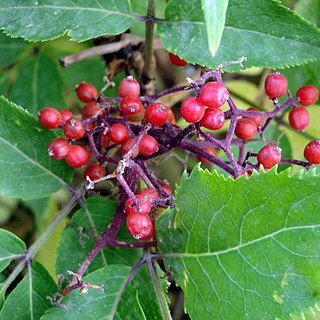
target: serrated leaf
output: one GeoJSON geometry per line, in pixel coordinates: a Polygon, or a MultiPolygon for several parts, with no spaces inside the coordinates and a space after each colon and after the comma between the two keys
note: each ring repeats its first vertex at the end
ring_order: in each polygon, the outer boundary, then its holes
{"type": "Polygon", "coordinates": [[[26,42],[21,39],[15,39],[8,36],[1,32],[0,33],[0,48],[1,52],[0,59],[0,67],[3,67],[8,65],[14,62],[25,48],[27,44],[26,42]]]}
{"type": "Polygon", "coordinates": [[[299,0],[296,5],[295,9],[299,14],[312,23],[318,26],[320,26],[320,0],[299,0]]]}
{"type": "MultiPolygon", "coordinates": [[[[225,61],[236,60],[243,56],[248,57],[244,67],[257,66],[279,68],[309,62],[318,58],[320,51],[320,31],[293,12],[282,6],[278,2],[271,0],[260,1],[250,0],[230,0],[227,11],[225,27],[220,45],[215,57],[211,56],[207,41],[207,35],[204,14],[201,8],[201,2],[197,0],[171,0],[166,8],[165,17],[167,21],[159,22],[159,31],[164,47],[169,51],[177,54],[182,58],[192,63],[196,63],[213,68],[225,61]]],[[[238,70],[234,67],[229,70],[238,70]]]]}
{"type": "Polygon", "coordinates": [[[63,162],[51,159],[48,155],[47,149],[49,144],[55,137],[54,133],[42,127],[28,112],[0,96],[0,195],[15,197],[19,197],[26,200],[41,198],[45,197],[58,190],[71,180],[72,170],[63,162]]]}
{"type": "Polygon", "coordinates": [[[276,319],[289,319],[290,314],[299,314],[319,301],[320,283],[320,251],[319,247],[320,233],[320,217],[318,210],[320,203],[320,177],[311,173],[289,177],[286,170],[277,175],[273,169],[267,173],[254,174],[248,179],[241,177],[237,180],[227,179],[196,167],[189,177],[184,176],[180,187],[176,193],[176,210],[163,216],[157,226],[160,250],[164,253],[166,265],[185,293],[185,308],[193,319],[276,319]]]}
{"type": "Polygon", "coordinates": [[[228,5],[228,0],[214,0],[216,1],[209,0],[201,0],[202,5],[202,9],[204,13],[205,21],[206,25],[206,29],[208,40],[208,44],[209,50],[213,57],[219,47],[223,32],[225,24],[226,13],[228,5]]]}
{"type": "Polygon", "coordinates": [[[22,105],[31,113],[35,116],[37,116],[38,111],[47,106],[53,107],[57,109],[62,109],[67,107],[63,95],[63,80],[59,72],[57,63],[51,57],[44,53],[40,53],[23,62],[19,69],[19,74],[10,91],[9,95],[9,99],[20,105],[22,105]]]}
{"type": "Polygon", "coordinates": [[[26,250],[26,246],[24,242],[22,240],[12,233],[3,229],[0,229],[0,272],[6,268],[14,258],[16,255],[24,253],[26,250]]]}
{"type": "Polygon", "coordinates": [[[46,297],[51,296],[58,290],[55,283],[46,270],[40,263],[34,262],[31,269],[31,273],[27,274],[23,279],[9,295],[2,308],[0,314],[0,319],[21,320],[39,319],[51,305],[50,301],[46,297]]]}
{"type": "Polygon", "coordinates": [[[67,32],[72,40],[83,41],[103,35],[113,35],[122,33],[129,28],[136,19],[136,17],[130,13],[130,6],[128,0],[119,0],[115,1],[111,0],[80,0],[76,2],[69,0],[62,0],[58,1],[50,0],[25,0],[21,2],[7,0],[2,2],[0,10],[0,26],[9,34],[15,37],[22,37],[27,40],[34,41],[47,40],[56,38],[67,32]]]}

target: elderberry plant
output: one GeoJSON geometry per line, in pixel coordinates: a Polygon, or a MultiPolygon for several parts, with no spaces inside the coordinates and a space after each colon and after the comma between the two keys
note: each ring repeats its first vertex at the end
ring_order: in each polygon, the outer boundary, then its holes
{"type": "Polygon", "coordinates": [[[147,5],[134,0],[72,2],[68,1],[25,1],[5,1],[0,10],[0,27],[14,39],[0,34],[0,41],[7,50],[0,59],[0,88],[5,97],[0,98],[1,176],[0,195],[21,198],[16,208],[35,216],[38,234],[22,233],[8,220],[0,231],[1,319],[183,319],[232,319],[317,318],[320,288],[319,275],[319,178],[316,165],[320,163],[320,133],[316,125],[320,83],[318,59],[320,44],[319,20],[311,14],[316,11],[317,1],[297,1],[294,12],[274,1],[223,0],[216,2],[192,0],[148,1],[147,5]],[[77,42],[95,39],[72,48],[66,36],[51,42],[46,42],[66,33],[77,42]],[[57,200],[56,192],[63,187],[65,200],[57,200]],[[229,73],[253,66],[259,68],[237,73],[229,73]],[[16,37],[35,42],[29,44],[16,37]]]}

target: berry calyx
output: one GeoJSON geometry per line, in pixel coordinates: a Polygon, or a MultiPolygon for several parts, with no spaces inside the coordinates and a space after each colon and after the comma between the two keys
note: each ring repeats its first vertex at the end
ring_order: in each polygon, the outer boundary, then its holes
{"type": "Polygon", "coordinates": [[[275,145],[266,145],[258,152],[257,157],[258,163],[262,165],[265,169],[269,169],[276,165],[280,163],[281,159],[281,148],[275,145]]]}
{"type": "Polygon", "coordinates": [[[108,134],[109,139],[114,142],[118,144],[122,144],[126,142],[128,140],[129,136],[129,132],[126,126],[121,123],[115,123],[110,126],[110,128],[108,134]]]}
{"type": "Polygon", "coordinates": [[[99,105],[95,102],[89,102],[87,105],[86,104],[82,110],[82,119],[87,119],[92,117],[98,115],[101,109],[99,105]]]}
{"type": "Polygon", "coordinates": [[[300,99],[299,102],[302,106],[308,106],[312,105],[316,103],[319,97],[319,91],[316,86],[310,85],[306,85],[299,88],[296,94],[296,98],[297,97],[300,99]]]}
{"type": "Polygon", "coordinates": [[[38,116],[39,123],[44,127],[48,129],[54,129],[58,127],[62,118],[60,113],[58,110],[51,107],[45,107],[45,108],[39,111],[38,116]]]}
{"type": "Polygon", "coordinates": [[[134,213],[145,214],[145,215],[149,214],[152,208],[152,203],[147,199],[149,198],[143,195],[136,195],[137,203],[135,206],[133,199],[129,198],[126,200],[125,205],[125,211],[127,215],[133,214],[134,213]]]}
{"type": "Polygon", "coordinates": [[[72,145],[71,147],[70,145],[70,150],[65,159],[66,163],[71,167],[75,168],[79,168],[85,165],[89,162],[90,158],[90,153],[88,149],[82,146],[76,145],[72,145]]]}
{"type": "Polygon", "coordinates": [[[286,77],[280,73],[279,72],[275,72],[268,75],[265,81],[265,89],[266,95],[270,98],[279,98],[283,96],[287,92],[288,84],[286,77]]]}
{"type": "Polygon", "coordinates": [[[218,108],[222,106],[228,99],[229,98],[229,94],[226,88],[223,84],[216,82],[209,82],[205,83],[201,90],[201,92],[199,96],[200,100],[207,106],[210,108],[218,108]]]}
{"type": "MultiPolygon", "coordinates": [[[[264,121],[264,117],[262,116],[247,116],[242,118],[247,118],[253,120],[256,124],[257,126],[262,125],[260,124],[264,121]]],[[[260,111],[255,108],[251,107],[246,110],[251,111],[260,111]]]]}
{"type": "Polygon", "coordinates": [[[120,105],[120,109],[124,114],[129,115],[136,114],[140,112],[143,108],[142,104],[138,98],[130,97],[125,97],[121,100],[120,105]]]}
{"type": "Polygon", "coordinates": [[[208,108],[205,112],[200,122],[200,125],[208,129],[213,130],[218,130],[222,128],[225,122],[225,119],[224,112],[217,108],[215,109],[210,109],[208,108]]]}
{"type": "Polygon", "coordinates": [[[147,121],[154,126],[162,126],[168,119],[168,108],[164,105],[160,103],[153,103],[146,108],[145,113],[145,117],[146,121],[147,121]]]}
{"type": "Polygon", "coordinates": [[[76,86],[75,90],[78,97],[81,101],[86,103],[91,102],[96,100],[98,96],[98,92],[97,88],[93,85],[83,81],[84,82],[82,82],[76,86]]]}
{"type": "Polygon", "coordinates": [[[307,127],[310,121],[310,117],[308,112],[305,108],[301,107],[296,107],[289,112],[289,123],[292,128],[296,130],[305,130],[307,127]]]}
{"type": "Polygon", "coordinates": [[[152,231],[152,222],[149,216],[147,215],[142,214],[138,213],[133,213],[129,215],[128,216],[126,222],[127,232],[131,235],[136,239],[141,239],[149,236],[149,238],[152,231]]]}
{"type": "Polygon", "coordinates": [[[307,145],[304,150],[304,156],[308,162],[309,162],[312,164],[320,164],[320,140],[314,140],[307,144],[307,145]]]}
{"type": "Polygon", "coordinates": [[[235,129],[235,135],[239,138],[244,140],[248,140],[254,137],[254,136],[257,132],[257,125],[255,121],[251,119],[247,118],[243,118],[238,120],[237,121],[235,129]]]}
{"type": "Polygon", "coordinates": [[[153,154],[157,151],[159,147],[156,139],[153,137],[147,134],[145,134],[141,139],[139,145],[139,155],[145,156],[149,156],[153,154]]]}
{"type": "Polygon", "coordinates": [[[178,56],[172,53],[169,53],[169,58],[172,64],[178,66],[184,66],[188,64],[188,62],[183,59],[182,59],[178,56]]]}
{"type": "Polygon", "coordinates": [[[180,110],[181,115],[187,122],[191,123],[195,123],[201,120],[204,115],[205,111],[205,106],[199,98],[194,97],[190,97],[190,98],[185,99],[182,103],[180,110]]]}
{"type": "Polygon", "coordinates": [[[91,181],[99,179],[104,176],[104,169],[102,165],[98,163],[96,163],[89,165],[85,170],[83,176],[84,180],[86,180],[88,176],[91,181]]]}
{"type": "Polygon", "coordinates": [[[73,140],[77,140],[83,137],[85,133],[84,129],[82,125],[82,122],[74,118],[69,118],[71,119],[67,120],[64,126],[64,132],[65,136],[73,140]]]}
{"type": "Polygon", "coordinates": [[[136,98],[139,96],[140,92],[140,86],[136,79],[135,79],[131,76],[125,77],[127,78],[122,79],[119,85],[118,91],[119,95],[121,98],[128,97],[132,97],[136,98]]]}
{"type": "Polygon", "coordinates": [[[73,113],[68,109],[64,109],[59,111],[61,115],[61,119],[60,123],[58,127],[61,128],[63,128],[66,121],[69,120],[69,119],[74,117],[73,113]]]}
{"type": "Polygon", "coordinates": [[[56,138],[49,144],[48,151],[49,156],[53,158],[53,159],[60,160],[65,158],[69,152],[71,147],[67,140],[66,140],[62,138],[56,138]]]}

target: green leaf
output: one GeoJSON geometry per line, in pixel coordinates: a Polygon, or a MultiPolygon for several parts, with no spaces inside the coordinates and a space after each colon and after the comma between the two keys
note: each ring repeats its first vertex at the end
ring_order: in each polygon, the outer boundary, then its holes
{"type": "Polygon", "coordinates": [[[57,291],[57,286],[44,267],[39,262],[34,262],[32,265],[31,273],[27,274],[23,279],[9,295],[4,304],[0,314],[0,319],[21,320],[39,319],[51,305],[50,301],[46,297],[51,296],[57,291]]]}
{"type": "MultiPolygon", "coordinates": [[[[320,31],[293,12],[282,6],[278,2],[271,0],[262,1],[250,0],[230,0],[227,11],[225,27],[219,49],[213,58],[210,52],[207,42],[207,34],[204,14],[201,8],[201,2],[197,0],[171,0],[166,8],[165,17],[167,21],[159,22],[159,31],[164,47],[169,51],[192,63],[196,63],[213,68],[225,61],[237,60],[242,56],[248,57],[244,67],[256,66],[271,67],[286,67],[309,62],[318,58],[320,51],[320,31]]],[[[231,70],[237,70],[234,66],[231,70]]]]}
{"type": "Polygon", "coordinates": [[[277,175],[273,169],[267,173],[253,174],[248,180],[243,176],[236,180],[227,179],[196,167],[188,178],[184,175],[181,185],[176,192],[176,209],[169,212],[161,218],[157,226],[160,251],[164,252],[166,265],[185,293],[185,308],[193,319],[241,319],[289,319],[291,313],[298,314],[319,302],[320,282],[320,250],[319,246],[320,236],[320,217],[318,208],[320,204],[320,177],[311,172],[290,177],[287,170],[277,175]]]}
{"type": "Polygon", "coordinates": [[[45,197],[58,190],[71,180],[72,170],[63,162],[51,159],[48,155],[47,149],[49,144],[55,137],[54,133],[44,128],[26,111],[2,97],[0,99],[0,195],[24,198],[26,200],[41,198],[45,197]]]}
{"type": "Polygon", "coordinates": [[[3,67],[9,65],[14,62],[25,48],[27,44],[26,42],[21,39],[13,39],[1,32],[0,33],[0,48],[1,52],[0,59],[0,67],[3,67]]]}
{"type": "Polygon", "coordinates": [[[23,62],[23,63],[20,67],[18,76],[12,87],[8,98],[18,104],[22,105],[31,113],[35,116],[37,116],[38,111],[47,106],[51,106],[57,109],[62,109],[66,107],[66,104],[63,95],[63,79],[59,72],[57,63],[44,53],[41,53],[23,62]]]}
{"type": "Polygon", "coordinates": [[[6,73],[1,73],[0,71],[0,95],[6,95],[7,93],[7,92],[9,85],[9,80],[6,73]]]}
{"type": "Polygon", "coordinates": [[[214,57],[219,47],[221,40],[225,24],[226,13],[228,5],[228,0],[218,0],[214,1],[210,0],[201,0],[202,5],[202,9],[204,13],[205,21],[206,25],[206,29],[208,40],[208,44],[209,50],[214,57]]]}
{"type": "Polygon", "coordinates": [[[2,2],[0,10],[0,26],[9,34],[15,37],[22,37],[27,40],[34,41],[54,39],[66,33],[70,36],[72,40],[83,41],[103,35],[113,35],[122,33],[130,27],[137,17],[130,13],[130,6],[128,0],[119,0],[115,1],[111,0],[80,0],[75,2],[71,0],[62,0],[58,1],[50,0],[25,0],[19,3],[6,0],[2,2]]]}
{"type": "Polygon", "coordinates": [[[24,253],[26,250],[26,246],[24,242],[22,240],[12,233],[3,229],[0,229],[0,272],[6,268],[15,257],[16,255],[24,253]]]}
{"type": "Polygon", "coordinates": [[[301,16],[308,20],[312,23],[318,26],[320,26],[320,0],[301,0],[296,4],[295,9],[301,16]]]}

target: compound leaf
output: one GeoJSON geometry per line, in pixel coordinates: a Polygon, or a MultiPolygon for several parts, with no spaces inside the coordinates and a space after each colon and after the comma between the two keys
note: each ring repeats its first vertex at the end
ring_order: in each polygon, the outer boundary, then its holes
{"type": "Polygon", "coordinates": [[[18,197],[28,200],[31,199],[42,198],[58,190],[71,180],[72,170],[63,162],[54,160],[49,157],[47,151],[49,143],[55,138],[54,133],[44,128],[25,110],[0,96],[0,195],[18,197]]]}
{"type": "Polygon", "coordinates": [[[319,246],[320,236],[320,217],[318,208],[320,204],[320,177],[311,172],[290,177],[288,171],[283,171],[277,175],[274,169],[266,173],[253,173],[249,180],[243,176],[236,180],[227,179],[196,167],[188,178],[185,175],[176,195],[176,209],[163,216],[157,226],[160,250],[165,254],[166,266],[185,293],[185,307],[192,319],[205,319],[209,315],[214,319],[289,319],[290,314],[299,314],[319,302],[320,286],[320,250],[319,246]]]}

